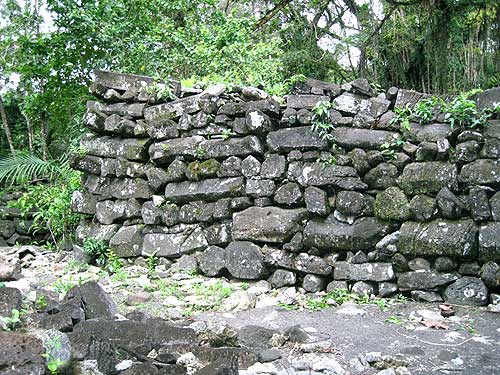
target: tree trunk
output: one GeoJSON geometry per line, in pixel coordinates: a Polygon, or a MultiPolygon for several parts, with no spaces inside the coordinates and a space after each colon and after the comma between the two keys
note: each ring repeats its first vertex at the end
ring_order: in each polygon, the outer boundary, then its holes
{"type": "Polygon", "coordinates": [[[26,121],[28,134],[28,144],[30,152],[31,153],[33,153],[33,147],[34,133],[33,126],[29,118],[25,113],[24,116],[26,121]]]}
{"type": "Polygon", "coordinates": [[[43,160],[47,160],[48,158],[48,145],[47,147],[48,130],[47,121],[45,112],[42,112],[41,117],[41,127],[40,131],[42,147],[42,156],[43,160]]]}
{"type": "Polygon", "coordinates": [[[0,97],[0,114],[2,121],[5,133],[10,150],[13,156],[14,154],[15,156],[15,151],[13,143],[12,137],[5,110],[1,96],[0,97]]]}

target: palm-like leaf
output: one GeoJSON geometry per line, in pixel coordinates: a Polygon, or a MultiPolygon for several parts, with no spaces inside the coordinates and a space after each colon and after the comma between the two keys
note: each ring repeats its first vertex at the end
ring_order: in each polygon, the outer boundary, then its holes
{"type": "Polygon", "coordinates": [[[65,175],[65,172],[69,171],[69,167],[66,154],[58,160],[44,160],[32,154],[24,152],[20,152],[15,155],[10,155],[0,158],[0,184],[15,185],[20,184],[39,179],[53,180],[65,175]]]}

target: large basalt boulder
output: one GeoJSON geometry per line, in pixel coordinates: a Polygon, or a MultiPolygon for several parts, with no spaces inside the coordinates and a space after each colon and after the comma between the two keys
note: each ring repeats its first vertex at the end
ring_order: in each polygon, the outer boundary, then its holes
{"type": "Polygon", "coordinates": [[[488,304],[488,290],[487,288],[481,279],[473,277],[466,276],[459,279],[445,289],[444,294],[445,301],[452,304],[481,306],[488,304]]]}
{"type": "Polygon", "coordinates": [[[210,246],[198,256],[198,265],[202,273],[209,277],[220,276],[224,270],[226,266],[226,250],[220,247],[216,246],[210,246]]]}
{"type": "Polygon", "coordinates": [[[322,138],[319,133],[312,130],[310,126],[303,126],[305,127],[285,128],[272,132],[267,135],[267,142],[269,149],[273,152],[288,152],[294,150],[306,151],[309,150],[324,150],[328,148],[328,141],[322,138]]]}
{"type": "Polygon", "coordinates": [[[328,96],[314,95],[289,95],[287,99],[287,107],[290,108],[300,109],[302,108],[311,109],[317,105],[318,103],[323,102],[329,103],[330,99],[328,96]]]}
{"type": "Polygon", "coordinates": [[[264,257],[259,247],[251,242],[245,241],[234,241],[229,244],[225,251],[225,267],[232,276],[239,279],[259,279],[263,277],[266,271],[264,263],[264,257]]]}
{"type": "Polygon", "coordinates": [[[146,161],[147,157],[147,152],[150,142],[148,139],[117,139],[106,136],[101,137],[89,134],[81,138],[80,144],[87,154],[104,157],[117,158],[121,158],[133,161],[146,161]]]}
{"type": "Polygon", "coordinates": [[[160,119],[177,119],[184,114],[192,114],[201,111],[210,113],[213,109],[214,105],[214,97],[206,92],[200,94],[153,106],[149,107],[144,110],[144,118],[148,121],[152,121],[160,119]]]}
{"type": "Polygon", "coordinates": [[[263,147],[261,141],[255,136],[248,136],[241,138],[217,139],[206,140],[200,136],[195,136],[191,137],[171,139],[156,143],[153,143],[149,149],[149,153],[151,158],[155,163],[162,164],[170,163],[177,156],[182,156],[199,159],[224,158],[232,156],[238,156],[242,157],[250,155],[259,155],[263,153],[263,147]]]}
{"type": "Polygon", "coordinates": [[[379,150],[381,145],[390,141],[398,138],[397,133],[381,130],[360,129],[356,128],[338,127],[333,132],[336,144],[347,149],[352,149],[357,148],[379,150]]]}
{"type": "Polygon", "coordinates": [[[389,220],[404,221],[409,219],[411,215],[409,202],[403,191],[396,187],[391,187],[377,194],[374,208],[376,217],[382,220],[389,220]]]}
{"type": "Polygon", "coordinates": [[[96,206],[97,202],[95,196],[85,191],[81,192],[82,191],[73,191],[71,198],[71,208],[73,212],[78,213],[92,215],[96,213],[96,206]]]}
{"type": "Polygon", "coordinates": [[[397,186],[397,177],[399,176],[399,172],[396,166],[392,164],[386,163],[381,163],[366,173],[363,179],[366,184],[372,189],[378,189],[382,190],[388,188],[392,186],[397,186]]]}
{"type": "Polygon", "coordinates": [[[400,291],[433,289],[439,287],[449,284],[455,281],[460,277],[456,274],[444,273],[439,273],[433,270],[429,270],[420,270],[398,274],[398,278],[397,283],[400,291]]]}
{"type": "Polygon", "coordinates": [[[311,213],[319,215],[326,215],[330,213],[330,207],[328,201],[328,197],[326,192],[319,188],[310,186],[311,187],[306,188],[304,192],[304,199],[307,210],[311,213]]]}
{"type": "Polygon", "coordinates": [[[400,230],[400,236],[398,244],[398,250],[403,254],[407,254],[415,256],[446,256],[464,258],[470,258],[476,256],[477,252],[477,242],[478,230],[473,221],[469,219],[463,220],[435,220],[429,223],[407,222],[403,223],[400,230]]]}
{"type": "Polygon", "coordinates": [[[436,216],[438,212],[437,210],[436,199],[430,196],[424,194],[420,194],[413,197],[410,202],[410,210],[412,215],[412,219],[416,221],[428,221],[432,220],[436,216]]]}
{"type": "MultiPolygon", "coordinates": [[[[138,90],[146,86],[152,85],[156,82],[154,78],[147,76],[140,75],[119,73],[102,70],[94,70],[94,83],[105,88],[123,91],[132,90],[138,90]]],[[[179,96],[181,88],[180,82],[171,80],[166,83],[168,83],[172,90],[174,95],[179,96]]]]}
{"type": "Polygon", "coordinates": [[[395,107],[403,108],[407,106],[413,107],[416,104],[421,100],[427,98],[431,96],[430,94],[426,94],[411,90],[403,89],[400,88],[397,93],[395,107]]]}
{"type": "Polygon", "coordinates": [[[0,253],[0,282],[7,281],[16,280],[21,277],[21,260],[16,256],[11,256],[5,255],[0,253]]]}
{"type": "Polygon", "coordinates": [[[479,232],[479,256],[482,261],[500,261],[500,222],[491,222],[480,227],[479,232]]]}
{"type": "Polygon", "coordinates": [[[396,277],[391,263],[369,263],[355,264],[348,262],[336,262],[334,269],[334,279],[337,280],[366,281],[382,282],[392,280],[396,277]]]}
{"type": "Polygon", "coordinates": [[[144,199],[148,199],[152,197],[153,191],[146,180],[138,178],[134,179],[128,178],[118,179],[119,178],[109,180],[104,179],[102,184],[98,184],[97,191],[104,195],[108,194],[115,198],[122,199],[129,199],[133,198],[144,199]]]}
{"type": "Polygon", "coordinates": [[[214,201],[222,198],[239,196],[244,192],[245,186],[245,179],[242,177],[234,177],[232,178],[210,179],[199,181],[188,181],[168,183],[165,189],[165,196],[167,200],[177,203],[183,203],[198,200],[214,201]]]}
{"type": "Polygon", "coordinates": [[[349,217],[368,216],[368,214],[373,213],[373,198],[367,195],[358,192],[350,191],[338,191],[335,201],[335,206],[338,211],[344,216],[349,217]]]}
{"type": "Polygon", "coordinates": [[[32,375],[42,375],[46,374],[45,361],[44,355],[45,351],[41,341],[35,337],[30,335],[14,332],[4,332],[0,331],[0,360],[0,370],[2,374],[17,375],[29,374],[32,375]]]}
{"type": "Polygon", "coordinates": [[[108,242],[120,228],[120,224],[104,225],[97,223],[92,223],[86,220],[82,220],[76,230],[76,236],[78,240],[82,241],[87,238],[91,238],[108,242]]]}
{"type": "Polygon", "coordinates": [[[304,187],[311,186],[325,186],[329,185],[343,189],[350,190],[365,190],[368,186],[360,180],[357,174],[357,172],[353,167],[334,165],[329,165],[324,167],[319,163],[312,163],[292,162],[289,166],[287,176],[290,181],[297,182],[304,187]]]}
{"type": "Polygon", "coordinates": [[[451,219],[455,219],[460,218],[463,214],[465,210],[465,206],[463,202],[454,194],[446,187],[445,187],[440,190],[436,196],[436,202],[440,213],[442,217],[451,219]]]}
{"type": "Polygon", "coordinates": [[[184,345],[196,345],[196,334],[191,328],[182,328],[171,325],[161,319],[153,318],[143,322],[128,320],[108,320],[104,319],[96,320],[89,320],[82,322],[76,326],[74,331],[69,336],[76,358],[85,357],[88,351],[92,349],[89,345],[93,339],[98,339],[103,341],[112,343],[115,350],[121,348],[131,352],[147,354],[151,349],[169,345],[175,345],[179,346],[184,345]]]}
{"type": "Polygon", "coordinates": [[[330,251],[346,251],[371,250],[389,231],[389,225],[379,222],[376,218],[370,217],[357,219],[352,225],[340,222],[333,218],[326,221],[317,221],[313,220],[309,221],[304,230],[304,242],[305,246],[318,248],[330,251]]]}
{"type": "Polygon", "coordinates": [[[133,225],[131,226],[124,226],[120,228],[117,232],[111,239],[109,243],[110,250],[111,248],[118,257],[133,257],[141,255],[141,247],[143,239],[142,236],[144,225],[133,225]]]}
{"type": "Polygon", "coordinates": [[[233,228],[232,233],[233,239],[238,240],[260,241],[265,242],[276,243],[287,242],[296,233],[301,229],[303,220],[307,217],[307,210],[303,208],[293,209],[284,209],[276,207],[251,207],[243,211],[233,214],[233,228]]]}
{"type": "Polygon", "coordinates": [[[481,159],[474,162],[467,164],[463,166],[460,173],[460,177],[466,184],[471,185],[487,185],[496,187],[500,186],[500,160],[485,159],[481,159]]]}
{"type": "Polygon", "coordinates": [[[278,118],[280,111],[280,104],[272,98],[268,98],[266,99],[248,102],[229,102],[220,107],[217,113],[219,115],[223,114],[231,117],[244,116],[248,111],[252,111],[256,110],[260,111],[273,118],[278,118]]]}
{"type": "Polygon", "coordinates": [[[381,115],[388,110],[391,102],[383,99],[375,98],[367,99],[361,96],[356,95],[349,93],[344,93],[334,99],[335,109],[341,112],[343,112],[351,115],[362,114],[368,115],[375,118],[381,115]]]}
{"type": "Polygon", "coordinates": [[[482,110],[483,109],[494,107],[494,105],[500,103],[500,87],[497,87],[489,89],[477,94],[475,98],[477,105],[478,109],[482,110]]]}
{"type": "Polygon", "coordinates": [[[332,271],[332,266],[327,263],[324,259],[318,256],[312,255],[306,253],[292,254],[286,251],[267,247],[263,247],[263,251],[265,252],[265,263],[275,268],[282,268],[303,273],[321,275],[330,275],[332,271]]]}
{"type": "Polygon", "coordinates": [[[403,189],[406,194],[411,195],[422,193],[437,193],[441,188],[446,187],[452,190],[457,190],[458,186],[457,176],[458,174],[456,165],[445,162],[424,162],[420,163],[412,163],[405,166],[403,173],[398,180],[399,187],[403,189]]]}
{"type": "Polygon", "coordinates": [[[71,154],[69,160],[70,166],[74,169],[79,171],[86,172],[97,175],[101,174],[101,170],[103,159],[99,157],[90,155],[71,154]]]}
{"type": "Polygon", "coordinates": [[[425,124],[411,123],[409,131],[407,132],[407,136],[409,141],[418,142],[437,142],[441,140],[445,139],[450,136],[453,132],[451,128],[448,124],[437,123],[431,124],[425,124]]]}
{"type": "Polygon", "coordinates": [[[109,318],[113,318],[118,311],[117,306],[111,298],[96,281],[90,281],[78,286],[76,286],[69,290],[64,299],[64,301],[68,301],[73,300],[82,306],[85,314],[85,319],[109,318]]]}
{"type": "Polygon", "coordinates": [[[179,233],[172,233],[168,234],[160,233],[155,233],[145,234],[142,246],[142,253],[144,256],[148,256],[152,254],[162,257],[177,258],[184,254],[188,254],[196,251],[205,249],[208,245],[208,243],[202,229],[198,227],[187,229],[179,233]]]}

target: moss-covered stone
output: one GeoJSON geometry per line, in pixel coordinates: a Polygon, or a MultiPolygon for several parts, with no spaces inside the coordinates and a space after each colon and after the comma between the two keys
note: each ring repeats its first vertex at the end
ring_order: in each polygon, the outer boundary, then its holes
{"type": "Polygon", "coordinates": [[[402,224],[400,231],[400,236],[397,247],[402,254],[406,254],[414,256],[445,256],[463,258],[473,258],[477,256],[478,240],[478,230],[474,223],[471,219],[461,220],[445,220],[441,219],[426,223],[420,223],[408,221],[402,224]]]}
{"type": "Polygon", "coordinates": [[[197,161],[191,162],[188,166],[186,170],[186,177],[190,180],[198,181],[205,178],[216,177],[219,170],[220,170],[221,165],[216,159],[211,159],[201,162],[197,161]]]}
{"type": "Polygon", "coordinates": [[[402,190],[396,187],[390,187],[384,191],[377,194],[375,202],[375,216],[382,220],[391,220],[404,221],[410,218],[411,213],[410,210],[410,205],[407,198],[402,190]]]}

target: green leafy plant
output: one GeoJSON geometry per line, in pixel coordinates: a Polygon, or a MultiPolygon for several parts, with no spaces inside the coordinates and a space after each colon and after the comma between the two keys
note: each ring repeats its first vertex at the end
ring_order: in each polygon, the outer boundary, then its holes
{"type": "MultiPolygon", "coordinates": [[[[52,182],[48,184],[31,184],[27,187],[26,192],[17,202],[11,203],[12,207],[19,208],[24,218],[33,213],[33,223],[30,229],[35,233],[42,230],[49,230],[51,240],[50,245],[56,247],[62,241],[71,237],[80,219],[80,215],[71,211],[71,196],[74,191],[79,189],[80,185],[80,173],[65,167],[60,168],[58,177],[52,182]]],[[[35,175],[30,173],[25,176],[31,178],[35,175]]]]}
{"type": "Polygon", "coordinates": [[[232,138],[230,137],[235,135],[236,134],[229,129],[224,129],[226,130],[223,130],[219,137],[220,138],[224,140],[225,140],[232,138]]]}
{"type": "Polygon", "coordinates": [[[462,129],[468,127],[475,128],[484,125],[485,119],[482,117],[477,109],[476,102],[469,98],[476,93],[476,91],[472,91],[472,92],[461,94],[456,97],[449,103],[445,105],[444,109],[445,117],[444,116],[445,121],[449,123],[452,129],[458,127],[462,129]]]}
{"type": "Polygon", "coordinates": [[[195,158],[198,159],[204,159],[206,155],[206,150],[200,147],[198,147],[195,151],[195,158]]]}
{"type": "Polygon", "coordinates": [[[421,124],[425,124],[430,123],[435,113],[438,108],[438,106],[442,101],[438,98],[434,96],[418,101],[414,106],[412,111],[412,116],[416,118],[421,124]]]}
{"type": "Polygon", "coordinates": [[[385,322],[393,324],[397,324],[398,325],[403,323],[403,320],[395,316],[389,316],[385,321],[385,322]]]}
{"type": "Polygon", "coordinates": [[[153,84],[146,87],[146,93],[150,95],[154,95],[157,100],[173,100],[176,98],[174,94],[173,90],[169,83],[167,79],[162,79],[158,77],[153,84]],[[166,82],[168,83],[160,83],[162,82],[166,82]]]}
{"type": "Polygon", "coordinates": [[[396,157],[396,153],[401,147],[404,143],[404,142],[403,138],[399,137],[395,139],[390,141],[384,142],[380,147],[381,154],[385,157],[389,159],[395,159],[396,157]]]}
{"type": "Polygon", "coordinates": [[[330,119],[330,109],[334,108],[334,103],[325,101],[320,101],[312,108],[313,116],[312,123],[311,127],[313,131],[318,133],[322,139],[332,142],[336,141],[335,140],[332,131],[334,130],[334,126],[330,119]]]}
{"type": "Polygon", "coordinates": [[[39,296],[35,302],[35,306],[37,310],[42,311],[46,309],[48,305],[47,299],[45,295],[41,295],[40,298],[39,296]]]}
{"type": "Polygon", "coordinates": [[[402,130],[405,131],[409,131],[410,129],[410,117],[412,113],[412,111],[411,107],[408,103],[405,107],[395,107],[394,110],[394,117],[390,120],[390,124],[400,124],[402,130]]]}
{"type": "Polygon", "coordinates": [[[147,261],[148,274],[151,276],[152,275],[154,275],[156,266],[158,265],[159,260],[157,256],[156,255],[156,251],[154,252],[148,256],[147,261]]]}
{"type": "Polygon", "coordinates": [[[16,329],[19,323],[21,323],[21,313],[20,311],[16,309],[12,309],[11,312],[11,316],[9,317],[4,317],[0,316],[0,321],[2,321],[5,328],[5,330],[11,331],[16,329]]]}
{"type": "Polygon", "coordinates": [[[111,249],[107,245],[104,241],[92,238],[88,238],[84,240],[83,247],[85,252],[90,255],[94,257],[97,265],[105,270],[110,273],[114,273],[123,267],[123,263],[111,249]]]}

